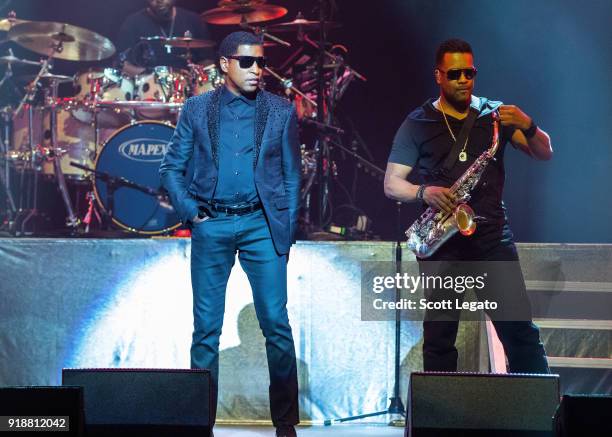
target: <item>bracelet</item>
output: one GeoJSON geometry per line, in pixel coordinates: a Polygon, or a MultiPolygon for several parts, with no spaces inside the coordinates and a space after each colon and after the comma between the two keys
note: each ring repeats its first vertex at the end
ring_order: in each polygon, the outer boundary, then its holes
{"type": "Polygon", "coordinates": [[[538,128],[536,124],[531,119],[531,123],[528,129],[521,129],[527,139],[531,139],[535,134],[538,128]]]}
{"type": "Polygon", "coordinates": [[[427,184],[423,184],[419,186],[419,187],[416,194],[416,199],[421,202],[425,201],[423,199],[424,192],[428,185],[427,184]]]}

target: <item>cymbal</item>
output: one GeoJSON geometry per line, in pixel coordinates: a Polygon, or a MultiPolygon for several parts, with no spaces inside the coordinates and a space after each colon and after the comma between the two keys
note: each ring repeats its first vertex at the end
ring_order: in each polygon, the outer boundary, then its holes
{"type": "Polygon", "coordinates": [[[260,5],[264,4],[268,1],[266,0],[220,0],[218,3],[218,7],[222,7],[235,6],[238,4],[250,3],[248,4],[252,5],[260,5]]]}
{"type": "Polygon", "coordinates": [[[42,55],[50,55],[54,44],[63,43],[63,49],[53,54],[53,58],[76,61],[98,61],[112,56],[115,52],[115,47],[109,39],[97,33],[87,29],[68,24],[56,22],[26,22],[13,26],[8,33],[8,39],[26,48],[42,55]]]}
{"type": "MultiPolygon", "coordinates": [[[[320,21],[313,21],[305,19],[299,14],[298,17],[292,21],[283,23],[280,23],[268,26],[267,29],[268,30],[276,32],[291,32],[300,30],[305,31],[314,31],[320,29],[320,21]]],[[[341,26],[341,24],[336,22],[325,22],[325,28],[328,29],[337,28],[341,26]]]]}
{"type": "Polygon", "coordinates": [[[22,65],[35,66],[40,66],[39,62],[22,59],[16,57],[12,55],[6,55],[8,56],[4,56],[0,57],[0,64],[22,65]]]}
{"type": "Polygon", "coordinates": [[[194,49],[215,47],[216,43],[211,40],[196,39],[187,37],[175,37],[171,38],[165,38],[160,41],[165,45],[172,47],[194,49]]]}
{"type": "Polygon", "coordinates": [[[8,31],[14,26],[18,24],[27,22],[29,21],[13,18],[5,18],[0,20],[0,31],[4,31],[4,32],[8,31]]]}
{"type": "Polygon", "coordinates": [[[201,14],[202,19],[210,24],[231,25],[246,23],[251,23],[267,21],[279,18],[287,14],[288,10],[283,7],[265,4],[260,1],[254,0],[240,0],[232,2],[226,1],[223,6],[206,11],[201,14]]]}
{"type": "MultiPolygon", "coordinates": [[[[57,75],[49,73],[43,73],[40,78],[42,80],[55,80],[59,83],[71,82],[74,81],[74,77],[70,76],[61,75],[57,75]]],[[[14,78],[18,83],[22,83],[27,84],[32,82],[37,76],[36,74],[21,74],[19,75],[15,75],[14,78]]]]}
{"type": "Polygon", "coordinates": [[[40,76],[41,79],[44,79],[52,81],[56,81],[59,83],[71,82],[74,81],[74,77],[70,76],[51,74],[53,73],[45,73],[40,76]]]}
{"type": "Polygon", "coordinates": [[[169,102],[147,101],[123,101],[107,100],[105,101],[96,101],[95,106],[100,108],[119,109],[163,109],[174,110],[181,109],[184,103],[180,102],[169,102]]]}
{"type": "MultiPolygon", "coordinates": [[[[58,75],[47,72],[48,73],[43,73],[40,77],[40,79],[55,80],[59,80],[57,81],[64,82],[73,81],[74,77],[72,76],[58,75]]],[[[19,82],[31,82],[39,75],[35,74],[21,74],[15,76],[15,80],[19,82]]]]}

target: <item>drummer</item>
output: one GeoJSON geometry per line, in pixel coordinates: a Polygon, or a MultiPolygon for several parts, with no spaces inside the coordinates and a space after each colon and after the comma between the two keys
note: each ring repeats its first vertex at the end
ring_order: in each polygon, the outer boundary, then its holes
{"type": "MultiPolygon", "coordinates": [[[[168,47],[159,41],[153,39],[141,40],[145,37],[159,37],[168,38],[188,36],[197,39],[210,39],[208,28],[198,14],[175,6],[176,0],[146,0],[147,7],[127,17],[120,28],[117,40],[117,45],[120,61],[123,61],[123,72],[129,75],[141,74],[148,67],[161,66],[186,67],[185,54],[186,50],[181,48],[168,47]]],[[[214,54],[208,49],[192,50],[193,62],[201,62],[208,59],[214,59],[214,54]]]]}

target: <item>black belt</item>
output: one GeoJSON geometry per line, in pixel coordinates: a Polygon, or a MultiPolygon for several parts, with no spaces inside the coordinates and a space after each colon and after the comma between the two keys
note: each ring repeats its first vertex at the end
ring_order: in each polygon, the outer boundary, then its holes
{"type": "Polygon", "coordinates": [[[252,204],[238,207],[233,207],[216,204],[209,204],[212,211],[225,213],[229,215],[243,215],[251,213],[256,211],[262,208],[262,202],[257,202],[252,204]]]}

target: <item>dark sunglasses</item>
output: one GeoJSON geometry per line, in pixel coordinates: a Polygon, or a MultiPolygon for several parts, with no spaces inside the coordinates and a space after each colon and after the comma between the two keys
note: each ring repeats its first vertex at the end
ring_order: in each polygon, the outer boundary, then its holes
{"type": "Polygon", "coordinates": [[[225,58],[238,60],[240,68],[245,69],[249,69],[256,61],[258,66],[262,69],[266,67],[266,57],[241,56],[235,55],[233,56],[227,56],[225,58]]]}
{"type": "Polygon", "coordinates": [[[451,69],[447,71],[442,70],[438,69],[440,72],[445,73],[448,80],[459,80],[462,73],[467,80],[472,80],[477,74],[476,68],[468,68],[464,69],[451,69]]]}

